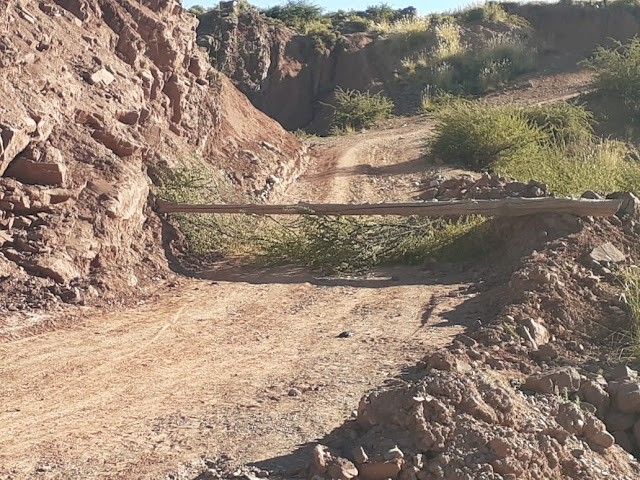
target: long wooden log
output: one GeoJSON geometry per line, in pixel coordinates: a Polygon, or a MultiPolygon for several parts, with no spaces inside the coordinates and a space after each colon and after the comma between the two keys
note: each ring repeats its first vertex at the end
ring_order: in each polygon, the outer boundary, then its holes
{"type": "Polygon", "coordinates": [[[316,215],[387,215],[450,216],[471,215],[500,216],[522,216],[540,214],[570,214],[578,216],[613,216],[620,208],[621,200],[600,200],[545,197],[541,198],[512,198],[493,200],[462,200],[401,203],[353,204],[320,204],[302,203],[287,205],[279,204],[217,204],[213,205],[179,204],[158,200],[156,205],[158,213],[166,213],[256,214],[261,215],[297,215],[301,214],[316,215]]]}

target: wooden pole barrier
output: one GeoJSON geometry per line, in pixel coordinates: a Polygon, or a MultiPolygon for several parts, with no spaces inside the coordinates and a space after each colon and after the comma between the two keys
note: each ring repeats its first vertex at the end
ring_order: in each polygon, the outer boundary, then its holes
{"type": "Polygon", "coordinates": [[[224,204],[206,205],[178,204],[157,200],[156,205],[158,213],[193,213],[279,215],[348,215],[451,216],[474,215],[497,216],[521,216],[541,214],[569,214],[579,216],[613,216],[621,206],[621,200],[601,200],[543,197],[541,198],[511,198],[492,200],[461,200],[400,203],[354,204],[322,204],[302,203],[287,205],[279,204],[224,204]]]}

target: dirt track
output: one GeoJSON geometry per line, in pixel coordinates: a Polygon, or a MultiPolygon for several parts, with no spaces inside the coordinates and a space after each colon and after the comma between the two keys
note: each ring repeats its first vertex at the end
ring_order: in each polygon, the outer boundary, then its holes
{"type": "MultiPolygon", "coordinates": [[[[446,345],[463,328],[460,323],[474,318],[472,296],[463,292],[478,274],[471,272],[445,272],[414,268],[401,268],[353,279],[318,278],[296,270],[244,271],[225,266],[202,274],[202,279],[184,280],[180,287],[161,296],[157,302],[117,313],[88,315],[71,329],[55,331],[0,345],[0,478],[156,478],[178,469],[183,462],[226,454],[254,463],[292,454],[296,445],[313,442],[340,425],[356,406],[362,394],[421,358],[430,347],[446,345]],[[350,339],[335,338],[346,329],[355,333],[350,339]],[[288,395],[295,387],[301,395],[288,395]]],[[[321,161],[288,193],[313,192],[322,200],[407,198],[426,165],[420,151],[431,126],[429,120],[413,120],[411,129],[397,122],[383,131],[331,140],[336,144],[315,147],[321,161]]],[[[295,465],[298,456],[283,457],[282,467],[295,465]]]]}
{"type": "MultiPolygon", "coordinates": [[[[272,467],[290,468],[306,457],[295,454],[296,446],[320,439],[340,425],[356,406],[362,394],[420,359],[430,347],[444,346],[467,323],[483,315],[464,288],[478,279],[479,272],[437,271],[420,268],[398,268],[367,277],[350,279],[320,278],[295,270],[246,271],[222,266],[163,294],[157,302],[113,314],[92,313],[72,327],[0,345],[0,478],[14,479],[41,478],[159,478],[182,469],[184,478],[190,478],[185,463],[227,454],[247,462],[267,462],[272,467]],[[346,329],[355,333],[350,339],[335,338],[346,329]]],[[[405,200],[414,195],[414,183],[427,171],[441,171],[423,156],[424,141],[432,131],[432,121],[426,118],[398,119],[366,133],[315,141],[313,148],[318,160],[283,196],[292,200],[349,201],[405,200]]],[[[542,94],[528,93],[537,102],[542,94]]]]}

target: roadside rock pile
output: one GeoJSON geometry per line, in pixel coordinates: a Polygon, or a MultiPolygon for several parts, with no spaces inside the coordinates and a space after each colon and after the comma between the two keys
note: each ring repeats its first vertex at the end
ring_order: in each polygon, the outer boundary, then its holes
{"type": "Polygon", "coordinates": [[[139,294],[169,274],[162,246],[162,224],[148,206],[149,182],[146,171],[175,166],[196,156],[209,166],[221,170],[244,190],[264,197],[273,193],[274,176],[282,186],[295,177],[307,158],[305,146],[260,112],[223,76],[212,70],[203,52],[196,45],[196,18],[184,11],[177,0],[11,0],[0,7],[0,91],[5,92],[0,111],[0,308],[20,308],[21,299],[56,298],[91,303],[118,302],[130,294],[139,294]],[[59,296],[73,284],[76,294],[59,296]]]}
{"type": "MultiPolygon", "coordinates": [[[[590,421],[585,421],[585,412],[595,416],[604,423],[611,434],[599,433],[596,442],[605,443],[614,442],[640,459],[640,385],[637,372],[623,365],[619,365],[608,373],[608,381],[601,375],[596,375],[591,378],[582,377],[575,368],[568,367],[548,371],[528,377],[524,387],[542,393],[567,395],[571,398],[580,398],[579,408],[573,403],[570,415],[567,419],[565,427],[577,434],[594,435],[590,421]]],[[[599,429],[601,423],[597,423],[599,429]]]]}
{"type": "Polygon", "coordinates": [[[624,303],[616,294],[617,271],[640,253],[633,224],[637,219],[628,208],[613,219],[580,219],[563,215],[538,217],[495,225],[510,242],[501,253],[502,261],[485,283],[474,288],[474,302],[484,305],[480,318],[470,318],[467,331],[458,335],[448,347],[431,353],[402,379],[394,379],[363,397],[354,420],[346,422],[338,441],[334,441],[319,462],[317,451],[311,460],[307,478],[362,478],[366,480],[493,479],[544,479],[553,478],[594,479],[611,478],[631,479],[640,477],[640,466],[634,456],[640,456],[640,382],[636,372],[623,366],[611,367],[613,351],[621,347],[613,333],[627,331],[629,322],[624,303]]]}
{"type": "Polygon", "coordinates": [[[421,200],[481,199],[498,199],[512,197],[532,198],[550,196],[547,185],[533,180],[528,183],[523,183],[507,178],[485,173],[478,180],[470,175],[462,175],[450,178],[440,175],[422,181],[420,188],[424,190],[416,198],[421,200]]]}
{"type": "Polygon", "coordinates": [[[419,381],[379,389],[369,393],[361,400],[357,416],[350,428],[355,438],[350,461],[327,453],[323,447],[317,447],[309,471],[308,478],[382,480],[388,478],[404,480],[459,479],[547,479],[551,478],[600,479],[612,476],[623,479],[637,478],[640,473],[640,465],[630,460],[628,454],[614,444],[614,439],[599,419],[574,403],[563,402],[560,396],[532,396],[514,390],[505,376],[492,371],[479,371],[471,367],[468,357],[439,352],[425,358],[427,374],[419,381]]]}

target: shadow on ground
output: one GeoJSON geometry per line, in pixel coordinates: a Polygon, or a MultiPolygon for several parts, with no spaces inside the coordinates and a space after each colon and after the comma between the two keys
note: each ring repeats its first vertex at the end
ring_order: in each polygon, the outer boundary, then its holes
{"type": "Polygon", "coordinates": [[[473,283],[481,273],[477,267],[472,268],[461,264],[440,264],[432,266],[399,266],[381,267],[368,274],[355,276],[328,276],[315,274],[307,268],[294,266],[287,266],[264,268],[240,267],[236,265],[220,263],[209,269],[194,273],[190,276],[206,280],[226,282],[241,282],[253,284],[287,284],[308,283],[319,286],[340,286],[362,288],[381,288],[406,285],[446,285],[462,283],[473,283]]]}

